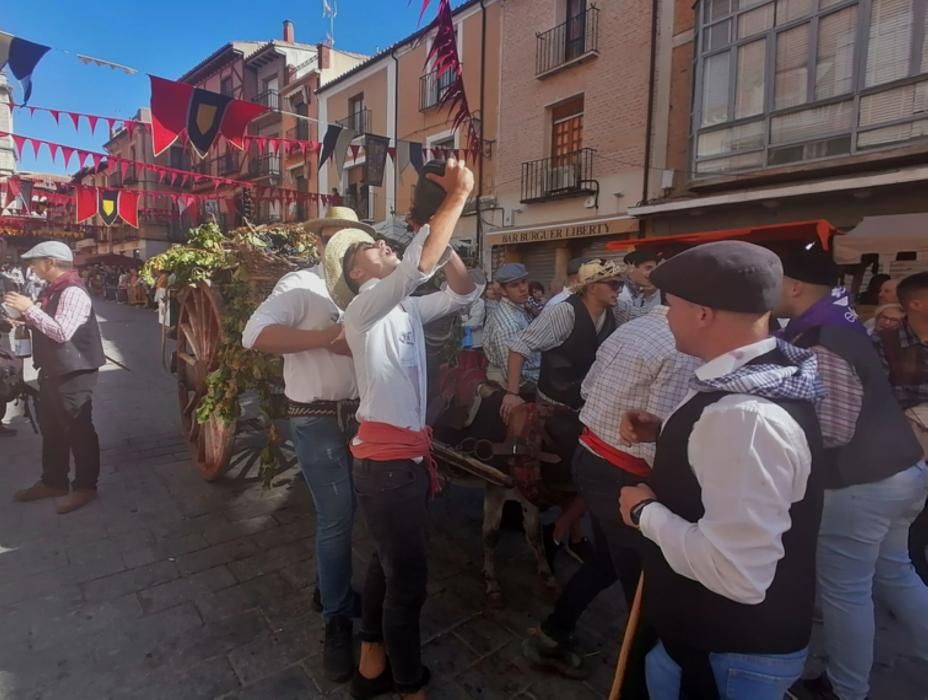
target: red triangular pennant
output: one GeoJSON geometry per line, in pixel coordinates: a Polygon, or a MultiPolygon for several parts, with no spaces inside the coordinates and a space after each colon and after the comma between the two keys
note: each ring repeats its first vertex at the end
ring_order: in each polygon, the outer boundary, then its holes
{"type": "Polygon", "coordinates": [[[122,178],[125,179],[126,176],[130,167],[130,163],[124,159],[120,159],[119,165],[122,178]]]}
{"type": "Polygon", "coordinates": [[[59,149],[59,145],[52,143],[46,143],[49,149],[50,155],[52,162],[56,162],[59,149]]]}
{"type": "Polygon", "coordinates": [[[277,139],[268,139],[268,150],[278,154],[280,143],[281,142],[277,139]]]}
{"type": "Polygon", "coordinates": [[[133,135],[136,124],[133,120],[127,120],[123,122],[128,134],[131,140],[133,135]]]}
{"type": "Polygon", "coordinates": [[[261,137],[257,137],[253,140],[256,144],[259,155],[263,155],[265,153],[267,145],[267,139],[261,137]]]}
{"type": "Polygon", "coordinates": [[[102,159],[103,155],[96,153],[91,153],[91,158],[94,165],[95,169],[99,169],[102,159]]]}
{"type": "Polygon", "coordinates": [[[114,118],[108,117],[107,116],[106,120],[108,127],[108,132],[111,133],[113,132],[115,128],[115,124],[116,120],[114,118]]]}
{"type": "Polygon", "coordinates": [[[388,154],[390,158],[395,160],[396,156],[396,148],[394,147],[388,147],[388,154]]]}
{"type": "Polygon", "coordinates": [[[228,105],[220,127],[220,133],[235,147],[240,150],[244,150],[244,133],[247,126],[255,117],[268,111],[267,107],[254,103],[241,100],[232,100],[228,105]]]}
{"type": "Polygon", "coordinates": [[[27,139],[24,137],[17,135],[11,135],[16,150],[20,160],[22,157],[22,153],[24,145],[27,139]]]}
{"type": "Polygon", "coordinates": [[[149,75],[151,87],[151,115],[153,150],[155,156],[160,155],[170,147],[186,129],[189,105],[194,87],[190,85],[167,80],[149,75]]]}
{"type": "Polygon", "coordinates": [[[75,190],[75,212],[76,222],[79,223],[88,219],[97,213],[98,199],[96,188],[77,186],[75,190]]]}
{"type": "Polygon", "coordinates": [[[80,114],[72,112],[66,112],[71,119],[74,126],[75,130],[79,131],[79,120],[80,114]]]}
{"type": "Polygon", "coordinates": [[[60,121],[59,120],[60,114],[59,110],[52,109],[48,110],[53,117],[56,123],[56,125],[60,125],[60,121]]]}
{"type": "Polygon", "coordinates": [[[64,165],[66,169],[69,167],[69,163],[74,152],[74,149],[66,146],[60,146],[64,161],[64,165]]]}
{"type": "Polygon", "coordinates": [[[356,144],[350,144],[349,148],[352,154],[352,159],[355,160],[359,157],[360,145],[356,144]]]}
{"type": "Polygon", "coordinates": [[[43,142],[39,140],[35,139],[31,139],[32,146],[34,155],[37,160],[39,156],[39,151],[41,146],[43,142]]]}
{"type": "Polygon", "coordinates": [[[85,115],[91,130],[91,134],[95,134],[95,129],[98,122],[98,117],[94,115],[85,115]]]}

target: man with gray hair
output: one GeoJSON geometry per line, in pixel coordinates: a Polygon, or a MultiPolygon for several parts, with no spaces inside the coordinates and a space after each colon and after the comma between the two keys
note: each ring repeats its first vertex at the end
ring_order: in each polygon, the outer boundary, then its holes
{"type": "Polygon", "coordinates": [[[57,512],[63,514],[80,508],[95,499],[100,465],[99,440],[92,421],[92,397],[100,367],[106,364],[102,342],[91,299],[73,265],[73,254],[65,243],[44,241],[22,255],[38,278],[47,283],[36,304],[27,296],[14,292],[5,294],[4,303],[19,314],[32,331],[34,365],[39,371],[39,395],[38,416],[43,439],[41,479],[32,486],[15,494],[15,501],[24,502],[60,496],[57,512]],[[75,480],[69,484],[70,458],[73,453],[75,464],[75,480]]]}

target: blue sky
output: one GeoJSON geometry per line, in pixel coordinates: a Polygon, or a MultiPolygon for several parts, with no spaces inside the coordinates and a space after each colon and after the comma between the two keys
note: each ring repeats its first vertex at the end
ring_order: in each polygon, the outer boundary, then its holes
{"type": "MultiPolygon", "coordinates": [[[[222,3],[173,0],[110,3],[99,0],[3,0],[0,30],[52,47],[33,72],[32,105],[117,117],[131,117],[139,107],[149,103],[149,85],[146,72],[174,79],[231,39],[266,40],[280,38],[284,18],[294,21],[297,41],[316,44],[325,38],[329,20],[322,18],[322,0],[226,0],[222,3]],[[136,75],[81,63],[74,54],[86,54],[139,69],[136,75]]],[[[416,30],[421,0],[339,0],[335,30],[336,48],[372,54],[416,30]]],[[[85,149],[101,151],[106,138],[106,123],[99,123],[94,136],[83,119],[79,134],[65,116],[58,127],[49,113],[14,110],[14,132],[85,149]]],[[[53,164],[44,148],[37,162],[27,145],[19,169],[64,173],[60,158],[53,164]]],[[[12,78],[15,101],[23,99],[18,81],[12,78]]],[[[423,24],[433,19],[438,1],[434,0],[423,24]]]]}

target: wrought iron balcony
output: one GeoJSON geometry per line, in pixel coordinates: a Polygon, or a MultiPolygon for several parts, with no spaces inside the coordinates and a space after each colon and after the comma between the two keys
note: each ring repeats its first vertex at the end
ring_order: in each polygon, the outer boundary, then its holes
{"type": "Polygon", "coordinates": [[[581,62],[585,58],[598,54],[598,35],[599,9],[591,5],[588,9],[551,29],[537,35],[536,52],[536,77],[542,77],[568,65],[581,62]]]}
{"type": "Polygon", "coordinates": [[[360,134],[370,132],[371,128],[371,110],[365,108],[351,113],[346,117],[336,122],[336,124],[344,128],[348,128],[360,134]]]}
{"type": "Polygon", "coordinates": [[[279,177],[281,173],[281,160],[279,154],[271,153],[266,153],[262,154],[252,153],[249,162],[249,174],[253,177],[266,177],[268,176],[279,177]]]}
{"type": "Polygon", "coordinates": [[[280,97],[277,90],[265,90],[252,98],[252,102],[266,107],[272,110],[280,110],[280,97]]]}
{"type": "Polygon", "coordinates": [[[595,192],[592,181],[594,149],[585,148],[575,152],[522,163],[521,190],[521,202],[525,203],[543,201],[549,199],[587,194],[595,192]]]}
{"type": "Polygon", "coordinates": [[[454,71],[448,69],[441,75],[435,70],[420,77],[419,81],[420,111],[425,111],[438,105],[443,95],[453,82],[455,77],[454,71]]]}

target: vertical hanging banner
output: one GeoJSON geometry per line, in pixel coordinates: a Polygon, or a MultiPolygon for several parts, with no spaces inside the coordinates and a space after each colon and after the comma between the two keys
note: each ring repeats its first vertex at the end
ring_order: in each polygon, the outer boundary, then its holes
{"type": "Polygon", "coordinates": [[[119,215],[118,208],[118,204],[119,192],[115,190],[99,190],[99,197],[98,212],[105,226],[111,226],[116,223],[119,215]]]}
{"type": "Polygon", "coordinates": [[[139,220],[138,216],[140,192],[124,190],[119,193],[117,205],[118,214],[123,221],[130,226],[137,229],[139,228],[139,220]]]}
{"type": "Polygon", "coordinates": [[[6,33],[0,32],[0,70],[9,65],[10,71],[20,82],[24,92],[22,104],[28,103],[32,92],[32,74],[36,66],[43,56],[49,51],[50,47],[34,43],[6,33]]]}
{"type": "Polygon", "coordinates": [[[389,139],[385,137],[367,134],[365,138],[365,182],[371,186],[382,186],[389,146],[389,139]]]}
{"type": "Polygon", "coordinates": [[[93,188],[80,186],[76,186],[75,191],[75,217],[76,223],[80,223],[90,218],[96,214],[98,206],[97,191],[93,188]]]}
{"type": "Polygon", "coordinates": [[[18,201],[23,213],[27,215],[31,213],[31,206],[34,183],[30,180],[25,180],[15,177],[7,180],[7,192],[9,198],[5,205],[4,210],[12,208],[18,201]]]}
{"type": "Polygon", "coordinates": [[[150,75],[151,91],[151,112],[153,151],[155,156],[160,155],[185,134],[195,154],[202,158],[220,134],[230,143],[241,151],[244,147],[244,132],[249,122],[259,115],[269,111],[267,107],[253,103],[235,99],[185,84],[167,80],[150,75]]]}

